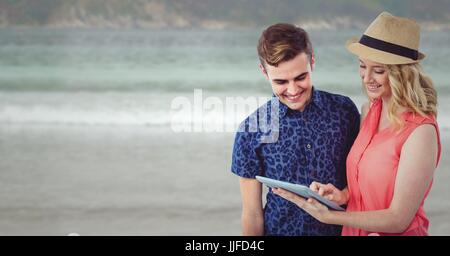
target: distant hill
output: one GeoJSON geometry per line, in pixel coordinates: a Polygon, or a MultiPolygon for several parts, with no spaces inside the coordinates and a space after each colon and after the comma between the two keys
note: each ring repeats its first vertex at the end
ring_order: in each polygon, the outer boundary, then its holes
{"type": "Polygon", "coordinates": [[[41,26],[64,27],[190,27],[222,28],[227,27],[258,27],[277,22],[303,23],[313,27],[325,28],[330,27],[359,27],[364,26],[384,9],[396,15],[405,16],[416,19],[433,28],[450,28],[450,0],[359,0],[280,0],[276,1],[264,0],[0,0],[0,26],[41,26]]]}

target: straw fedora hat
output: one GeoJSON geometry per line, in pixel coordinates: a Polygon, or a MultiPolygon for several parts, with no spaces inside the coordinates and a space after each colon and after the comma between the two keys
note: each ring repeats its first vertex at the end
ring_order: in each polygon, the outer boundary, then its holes
{"type": "Polygon", "coordinates": [[[425,58],[424,54],[418,51],[420,38],[420,26],[413,20],[394,16],[387,12],[382,12],[368,27],[361,38],[353,38],[346,42],[346,46],[349,51],[363,59],[367,59],[384,64],[405,64],[416,63],[425,58]]]}

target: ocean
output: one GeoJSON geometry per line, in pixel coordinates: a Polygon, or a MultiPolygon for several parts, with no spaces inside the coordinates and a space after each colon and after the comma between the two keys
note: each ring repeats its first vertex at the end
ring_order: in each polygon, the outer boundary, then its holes
{"type": "MultiPolygon", "coordinates": [[[[65,235],[70,233],[89,234],[204,235],[240,235],[240,198],[237,178],[229,172],[234,133],[239,122],[271,96],[270,85],[259,72],[256,45],[261,29],[210,30],[196,29],[162,29],[140,30],[23,28],[0,28],[0,186],[0,234],[5,235],[65,235]],[[180,101],[188,109],[180,112],[180,101]],[[200,115],[195,114],[200,105],[200,115]]],[[[450,63],[450,34],[437,31],[423,31],[420,48],[428,56],[423,62],[424,70],[433,78],[438,94],[439,121],[443,145],[442,158],[427,205],[431,223],[430,234],[450,234],[450,200],[445,197],[449,163],[446,150],[450,137],[450,83],[447,76],[450,63]]],[[[315,88],[349,96],[359,107],[365,101],[358,76],[358,60],[344,49],[346,40],[362,33],[355,30],[311,30],[310,34],[316,57],[316,68],[312,74],[315,88]]]]}
{"type": "MultiPolygon", "coordinates": [[[[205,97],[270,97],[270,87],[259,71],[256,44],[261,30],[102,30],[24,29],[0,29],[0,123],[38,123],[96,125],[166,125],[174,121],[171,117],[172,100],[177,97],[193,97],[194,89],[201,89],[205,97]]],[[[358,66],[356,57],[347,52],[344,46],[346,39],[361,33],[353,30],[344,31],[312,30],[310,34],[316,56],[316,69],[313,73],[313,81],[316,88],[346,95],[356,98],[363,96],[357,71],[358,66]]],[[[445,99],[450,93],[450,83],[446,76],[450,60],[450,34],[438,32],[425,32],[422,36],[422,50],[427,56],[423,63],[424,69],[433,79],[439,93],[441,109],[445,112],[450,109],[445,99]]],[[[450,124],[450,120],[444,118],[439,124],[447,128],[450,124]]],[[[365,98],[354,100],[360,102],[365,98]]]]}

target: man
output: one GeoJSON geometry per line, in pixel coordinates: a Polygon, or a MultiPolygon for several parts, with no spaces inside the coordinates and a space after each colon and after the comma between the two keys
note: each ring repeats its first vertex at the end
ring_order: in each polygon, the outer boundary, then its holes
{"type": "Polygon", "coordinates": [[[312,46],[306,31],[291,24],[275,24],[266,29],[261,36],[257,47],[260,60],[260,68],[263,74],[270,82],[274,95],[270,101],[261,107],[244,121],[236,135],[232,163],[232,172],[240,176],[240,186],[242,198],[242,235],[339,235],[342,227],[320,223],[291,202],[275,195],[269,190],[264,208],[262,201],[262,185],[255,178],[256,174],[275,179],[309,186],[312,181],[335,184],[342,190],[346,184],[345,168],[347,155],[359,130],[359,113],[353,102],[347,97],[316,90],[312,85],[311,74],[314,68],[315,62],[312,46]],[[271,120],[278,120],[277,127],[271,127],[275,139],[267,140],[267,130],[252,127],[255,119],[260,124],[266,116],[271,120]],[[256,114],[261,112],[267,115],[256,114]]]}

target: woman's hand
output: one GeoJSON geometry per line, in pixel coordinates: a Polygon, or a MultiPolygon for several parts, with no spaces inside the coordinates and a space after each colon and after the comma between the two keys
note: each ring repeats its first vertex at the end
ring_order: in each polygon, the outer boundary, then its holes
{"type": "Polygon", "coordinates": [[[310,189],[316,192],[323,197],[336,203],[339,205],[343,205],[347,203],[348,201],[348,191],[346,187],[343,191],[342,189],[342,191],[338,189],[333,185],[329,183],[325,185],[318,182],[312,182],[310,185],[310,189]]]}
{"type": "Polygon", "coordinates": [[[324,223],[331,224],[330,221],[332,218],[332,212],[327,207],[323,205],[319,202],[312,198],[305,199],[293,193],[283,189],[277,188],[272,188],[273,193],[280,196],[285,199],[294,203],[301,208],[311,215],[311,216],[324,223]]]}

